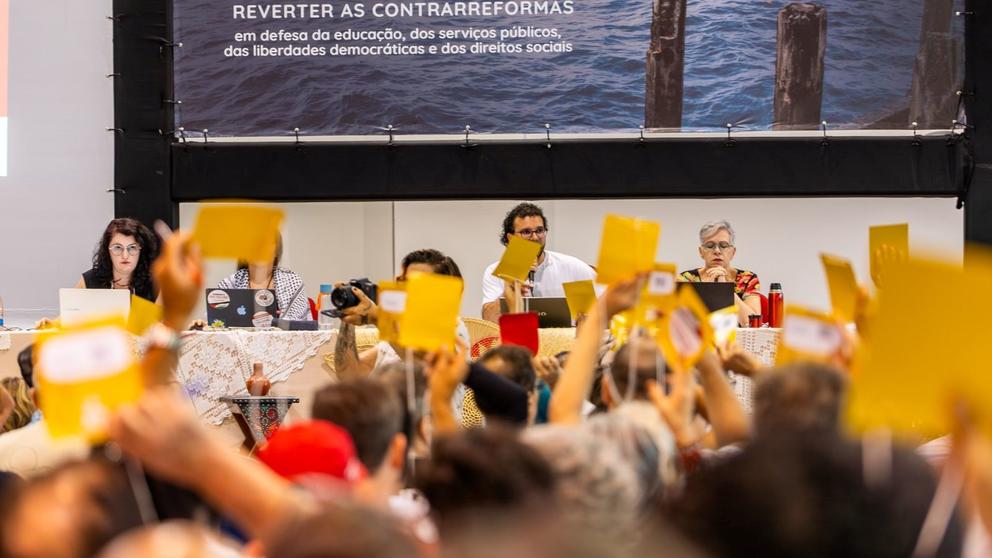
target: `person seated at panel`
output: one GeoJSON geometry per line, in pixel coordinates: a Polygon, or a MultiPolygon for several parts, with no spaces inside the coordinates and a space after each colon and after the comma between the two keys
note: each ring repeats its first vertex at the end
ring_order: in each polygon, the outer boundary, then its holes
{"type": "Polygon", "coordinates": [[[678,279],[685,282],[734,282],[735,302],[738,309],[738,319],[740,324],[747,324],[749,315],[762,313],[759,295],[760,285],[758,277],[754,272],[732,267],[731,262],[736,254],[735,233],[730,223],[725,220],[721,220],[706,223],[701,227],[699,235],[700,242],[699,253],[703,261],[704,267],[682,271],[678,279]]]}
{"type": "MultiPolygon", "coordinates": [[[[596,272],[587,264],[575,257],[545,249],[549,226],[541,208],[533,204],[524,202],[509,211],[504,219],[500,240],[504,246],[508,244],[512,235],[541,244],[541,248],[535,265],[532,269],[531,280],[522,286],[522,296],[547,297],[565,297],[563,283],[585,280],[595,280],[596,272]]],[[[497,323],[501,314],[500,300],[512,286],[501,279],[491,274],[499,263],[494,261],[483,273],[483,295],[482,318],[497,323]]]]}
{"type": "Polygon", "coordinates": [[[240,261],[236,272],[220,281],[216,287],[227,289],[270,289],[275,291],[278,308],[278,317],[293,320],[309,320],[311,316],[302,278],[294,272],[279,266],[282,255],[283,244],[281,234],[277,234],[276,251],[272,262],[252,263],[240,261]]]}
{"type": "Polygon", "coordinates": [[[75,288],[98,289],[128,289],[135,295],[150,301],[157,301],[158,289],[153,283],[150,271],[152,262],[158,257],[159,243],[157,237],[143,224],[136,220],[128,218],[119,218],[111,221],[105,229],[93,258],[93,268],[83,273],[75,288]]]}

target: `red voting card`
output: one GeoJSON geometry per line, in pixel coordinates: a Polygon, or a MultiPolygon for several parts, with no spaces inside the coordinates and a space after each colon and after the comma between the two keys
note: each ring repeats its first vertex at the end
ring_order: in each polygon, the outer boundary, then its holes
{"type": "Polygon", "coordinates": [[[501,316],[499,321],[501,338],[502,343],[522,346],[528,349],[533,355],[537,355],[539,346],[538,327],[538,314],[533,312],[513,314],[505,314],[501,316]]]}

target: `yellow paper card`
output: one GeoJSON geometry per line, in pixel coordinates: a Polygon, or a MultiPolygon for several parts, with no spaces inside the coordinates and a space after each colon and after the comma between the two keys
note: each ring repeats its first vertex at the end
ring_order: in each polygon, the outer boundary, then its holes
{"type": "Polygon", "coordinates": [[[635,218],[607,214],[604,224],[597,268],[597,282],[606,285],[630,279],[638,273],[649,272],[654,268],[654,260],[660,234],[661,223],[635,218]]]}
{"type": "Polygon", "coordinates": [[[493,275],[508,281],[514,280],[523,281],[527,280],[530,271],[536,260],[541,249],[541,244],[512,235],[497,266],[493,271],[493,275]]]}
{"type": "Polygon", "coordinates": [[[49,433],[53,438],[82,437],[95,444],[105,440],[107,422],[112,412],[121,405],[137,401],[143,390],[141,373],[133,351],[130,336],[124,328],[124,320],[109,320],[57,331],[39,334],[35,355],[41,407],[49,433]]]}
{"type": "Polygon", "coordinates": [[[707,349],[713,347],[713,332],[709,322],[709,312],[694,289],[682,289],[678,292],[676,307],[663,317],[658,333],[658,342],[664,354],[666,362],[676,371],[688,371],[697,363],[707,349]]]}
{"type": "Polygon", "coordinates": [[[399,327],[406,304],[406,296],[405,283],[393,281],[381,281],[378,286],[378,316],[377,325],[379,332],[379,340],[399,344],[399,327]]]}
{"type": "Polygon", "coordinates": [[[843,323],[849,323],[855,321],[859,288],[852,265],[847,259],[827,254],[821,254],[821,260],[825,271],[834,315],[843,323]]]}
{"type": "Polygon", "coordinates": [[[272,262],[276,252],[278,232],[284,216],[283,211],[270,207],[254,205],[207,205],[200,210],[193,231],[194,241],[199,242],[204,258],[218,258],[252,262],[272,262]]]}
{"type": "Polygon", "coordinates": [[[716,345],[720,346],[735,343],[738,324],[738,312],[735,306],[728,307],[711,313],[709,317],[709,322],[713,332],[713,340],[716,345]]]}
{"type": "Polygon", "coordinates": [[[131,299],[131,304],[126,327],[127,331],[135,335],[140,336],[151,326],[161,320],[162,316],[162,308],[157,304],[132,294],[131,299]]]}
{"type": "Polygon", "coordinates": [[[562,284],[572,319],[575,320],[581,314],[587,313],[597,299],[593,281],[591,280],[580,281],[568,282],[562,284]]]}
{"type": "Polygon", "coordinates": [[[785,308],[781,334],[779,338],[776,353],[776,366],[797,362],[828,362],[838,353],[843,343],[843,335],[840,326],[832,316],[790,304],[785,308]]]}
{"type": "Polygon", "coordinates": [[[400,321],[399,336],[399,344],[404,347],[433,351],[443,346],[453,348],[462,291],[462,279],[449,276],[424,273],[414,275],[407,280],[405,310],[400,321]]]}
{"type": "Polygon", "coordinates": [[[975,422],[988,429],[992,424],[992,379],[987,372],[987,321],[992,312],[992,300],[974,294],[986,292],[992,281],[992,260],[987,253],[970,259],[967,270],[948,263],[914,259],[894,264],[891,269],[894,279],[880,292],[877,312],[872,323],[871,335],[865,342],[865,356],[852,377],[847,412],[848,423],[856,431],[885,428],[913,436],[946,434],[952,430],[954,402],[965,402],[975,422]],[[920,293],[934,293],[924,297],[920,293]]]}
{"type": "Polygon", "coordinates": [[[648,319],[652,319],[652,314],[660,317],[675,307],[677,301],[676,292],[678,280],[676,263],[655,263],[651,272],[648,276],[640,301],[645,306],[648,319]]]}
{"type": "Polygon", "coordinates": [[[869,230],[869,241],[870,273],[877,287],[881,287],[880,282],[886,275],[886,266],[895,261],[905,260],[909,253],[909,229],[908,224],[901,224],[872,226],[869,230]]]}

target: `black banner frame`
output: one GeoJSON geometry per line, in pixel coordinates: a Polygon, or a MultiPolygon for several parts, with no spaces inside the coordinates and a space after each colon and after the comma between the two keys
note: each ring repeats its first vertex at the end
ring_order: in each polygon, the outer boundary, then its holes
{"type": "Polygon", "coordinates": [[[599,140],[541,143],[482,144],[470,148],[451,143],[345,144],[313,141],[268,143],[183,142],[176,139],[172,82],[173,43],[171,0],[114,0],[115,126],[124,131],[117,134],[115,149],[115,215],[178,224],[178,203],[208,199],[247,199],[271,201],[414,200],[418,199],[748,197],[957,197],[965,208],[964,239],[992,245],[992,102],[979,103],[982,91],[992,91],[992,8],[966,0],[965,19],[966,77],[962,93],[970,124],[963,135],[914,139],[910,137],[754,138],[725,139],[599,140]]]}

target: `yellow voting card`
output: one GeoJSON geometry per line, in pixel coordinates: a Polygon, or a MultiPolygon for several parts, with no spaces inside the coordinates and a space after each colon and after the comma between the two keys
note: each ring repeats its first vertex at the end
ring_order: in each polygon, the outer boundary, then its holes
{"type": "Polygon", "coordinates": [[[779,338],[776,353],[776,365],[783,365],[796,362],[813,362],[828,363],[840,352],[844,340],[840,324],[830,315],[794,305],[790,305],[785,308],[781,334],[779,338]]]}
{"type": "Polygon", "coordinates": [[[497,266],[493,271],[493,275],[508,281],[525,281],[541,250],[541,244],[512,235],[497,266]]]}
{"type": "Polygon", "coordinates": [[[393,281],[381,281],[378,286],[378,316],[377,325],[379,333],[379,340],[399,344],[399,325],[406,306],[406,296],[405,283],[393,281]]]}
{"type": "Polygon", "coordinates": [[[658,332],[658,342],[664,354],[666,362],[676,371],[688,371],[696,364],[706,351],[713,346],[713,333],[709,320],[709,312],[696,293],[694,289],[683,289],[678,292],[676,306],[663,317],[658,332]]]}
{"type": "Polygon", "coordinates": [[[271,207],[245,204],[247,205],[206,205],[199,211],[193,232],[194,240],[200,245],[204,258],[232,259],[250,262],[272,262],[276,252],[279,229],[284,217],[283,211],[271,207]]]}
{"type": "Polygon", "coordinates": [[[607,285],[632,278],[639,273],[652,271],[661,229],[660,223],[636,218],[613,215],[606,215],[601,240],[597,269],[597,282],[607,285]]]}
{"type": "Polygon", "coordinates": [[[676,295],[677,277],[676,265],[672,263],[655,263],[652,270],[648,276],[639,302],[644,305],[648,319],[652,319],[653,315],[660,317],[675,307],[677,299],[676,295]]]}
{"type": "Polygon", "coordinates": [[[137,401],[143,390],[142,379],[130,336],[122,319],[114,319],[39,334],[35,353],[40,402],[46,425],[52,438],[81,437],[95,444],[105,440],[107,422],[112,412],[121,405],[137,401]]]}
{"type": "Polygon", "coordinates": [[[131,295],[131,304],[126,327],[127,331],[135,335],[142,335],[148,328],[162,319],[162,307],[157,304],[144,299],[135,295],[131,295]]]}
{"type": "Polygon", "coordinates": [[[859,292],[859,288],[852,265],[847,259],[827,254],[821,254],[821,259],[826,276],[833,313],[842,323],[849,323],[855,321],[859,292]]]}
{"type": "Polygon", "coordinates": [[[709,316],[709,321],[713,334],[713,340],[716,345],[721,346],[732,344],[736,341],[737,328],[739,324],[738,317],[738,312],[736,306],[730,306],[723,309],[712,312],[709,316]]]}
{"type": "Polygon", "coordinates": [[[986,254],[970,258],[967,270],[949,263],[914,259],[893,264],[891,272],[893,278],[880,293],[877,312],[872,323],[871,335],[864,343],[863,357],[852,375],[847,413],[850,426],[857,431],[885,428],[914,437],[943,435],[951,431],[954,404],[965,403],[972,417],[987,430],[992,424],[992,379],[987,370],[988,319],[992,314],[992,301],[985,295],[992,284],[992,259],[986,254]]]}
{"type": "Polygon", "coordinates": [[[909,224],[899,224],[872,226],[869,230],[869,242],[870,274],[877,287],[881,288],[887,275],[886,267],[893,263],[905,260],[909,254],[909,224]]]}
{"type": "Polygon", "coordinates": [[[455,333],[463,286],[461,279],[449,276],[424,273],[414,275],[407,280],[405,308],[399,325],[399,345],[409,348],[433,351],[442,347],[454,347],[455,333]]]}
{"type": "Polygon", "coordinates": [[[564,283],[562,285],[566,298],[572,319],[576,319],[579,315],[587,313],[596,301],[596,294],[593,282],[592,280],[577,281],[564,283]]]}

